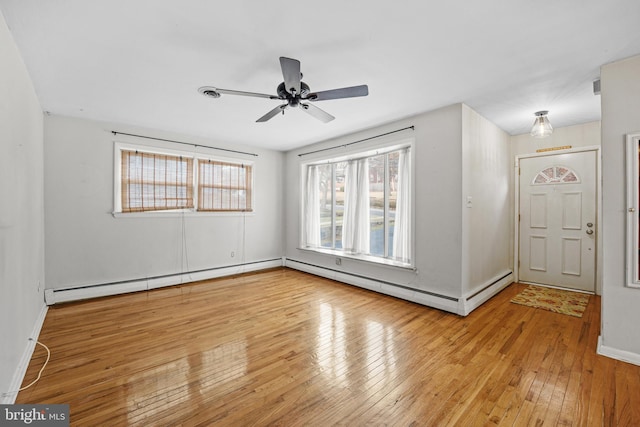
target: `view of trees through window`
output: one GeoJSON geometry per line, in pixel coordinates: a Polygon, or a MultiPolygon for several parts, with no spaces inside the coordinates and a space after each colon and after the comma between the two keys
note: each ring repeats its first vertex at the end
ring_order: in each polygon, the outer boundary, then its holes
{"type": "MultiPolygon", "coordinates": [[[[381,257],[393,257],[393,237],[395,221],[397,194],[399,151],[368,157],[370,242],[369,254],[381,257]]],[[[320,208],[320,219],[321,247],[333,249],[342,249],[342,231],[344,220],[344,210],[347,161],[341,161],[333,163],[318,165],[320,208]]]]}

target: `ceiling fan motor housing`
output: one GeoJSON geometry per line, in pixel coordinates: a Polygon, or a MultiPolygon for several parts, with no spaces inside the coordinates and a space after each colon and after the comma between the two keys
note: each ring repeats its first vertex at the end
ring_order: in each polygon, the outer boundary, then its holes
{"type": "MultiPolygon", "coordinates": [[[[284,81],[278,85],[277,90],[277,95],[282,99],[290,99],[295,96],[289,92],[286,88],[284,81]]],[[[304,82],[300,82],[300,87],[301,89],[299,94],[296,94],[295,97],[300,98],[300,97],[304,98],[310,93],[310,89],[308,85],[304,82]]]]}

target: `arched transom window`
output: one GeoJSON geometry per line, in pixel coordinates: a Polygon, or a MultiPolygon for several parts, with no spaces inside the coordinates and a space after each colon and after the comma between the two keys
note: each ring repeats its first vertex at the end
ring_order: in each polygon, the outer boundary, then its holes
{"type": "Polygon", "coordinates": [[[533,180],[532,185],[556,184],[567,183],[577,183],[581,181],[575,172],[569,168],[564,166],[550,166],[537,173],[533,180]]]}

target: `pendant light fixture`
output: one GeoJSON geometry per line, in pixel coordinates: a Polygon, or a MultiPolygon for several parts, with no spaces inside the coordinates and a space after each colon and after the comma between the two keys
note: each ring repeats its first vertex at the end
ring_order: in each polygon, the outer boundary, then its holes
{"type": "Polygon", "coordinates": [[[531,131],[531,135],[536,138],[543,138],[547,137],[551,135],[553,131],[553,127],[551,125],[547,116],[549,111],[539,111],[535,113],[536,118],[531,131]]]}

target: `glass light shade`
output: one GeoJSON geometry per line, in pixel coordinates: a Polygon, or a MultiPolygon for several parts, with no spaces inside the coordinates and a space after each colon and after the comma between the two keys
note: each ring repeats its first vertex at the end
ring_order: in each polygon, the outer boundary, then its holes
{"type": "Polygon", "coordinates": [[[536,117],[533,126],[531,130],[531,135],[536,138],[542,138],[547,137],[551,135],[553,131],[553,127],[551,125],[547,116],[548,111],[540,111],[535,113],[536,117]]]}

